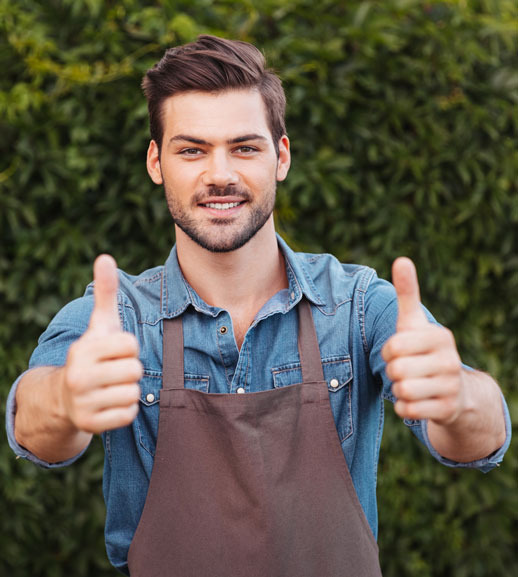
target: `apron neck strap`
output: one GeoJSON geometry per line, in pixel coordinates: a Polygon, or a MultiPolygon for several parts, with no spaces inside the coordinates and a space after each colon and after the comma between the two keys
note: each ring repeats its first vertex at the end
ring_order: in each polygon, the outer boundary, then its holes
{"type": "Polygon", "coordinates": [[[183,332],[183,325],[181,315],[174,318],[163,320],[163,389],[184,389],[184,355],[183,332]]]}
{"type": "MultiPolygon", "coordinates": [[[[320,382],[324,380],[319,347],[310,305],[304,297],[297,306],[298,318],[298,347],[301,365],[303,382],[320,382]]],[[[179,316],[172,319],[164,319],[163,324],[163,389],[184,389],[184,358],[183,327],[182,318],[179,316]]]]}
{"type": "Polygon", "coordinates": [[[324,381],[324,378],[318,341],[315,328],[310,305],[304,297],[297,306],[299,327],[298,330],[298,346],[302,372],[302,382],[319,382],[324,381]]]}

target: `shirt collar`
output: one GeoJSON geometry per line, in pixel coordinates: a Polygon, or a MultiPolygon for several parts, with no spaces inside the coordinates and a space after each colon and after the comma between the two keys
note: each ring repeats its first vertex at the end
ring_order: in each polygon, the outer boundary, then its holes
{"type": "MultiPolygon", "coordinates": [[[[277,233],[278,244],[285,258],[289,286],[287,290],[281,291],[271,299],[266,304],[260,312],[261,317],[277,312],[287,312],[297,304],[303,296],[316,305],[321,306],[325,304],[306,268],[303,254],[294,252],[277,233]]],[[[161,308],[164,318],[171,318],[180,315],[190,305],[200,312],[216,317],[222,309],[210,306],[204,302],[184,278],[178,262],[176,244],[172,249],[164,267],[161,295],[161,308]]]]}
{"type": "Polygon", "coordinates": [[[311,302],[316,305],[322,306],[325,304],[314,283],[308,271],[306,264],[307,254],[294,252],[282,238],[277,233],[277,238],[279,246],[285,258],[291,301],[292,306],[298,303],[303,295],[311,302]]]}

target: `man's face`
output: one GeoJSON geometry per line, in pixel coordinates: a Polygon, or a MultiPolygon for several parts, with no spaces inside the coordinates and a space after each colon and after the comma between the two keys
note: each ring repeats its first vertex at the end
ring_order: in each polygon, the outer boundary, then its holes
{"type": "Polygon", "coordinates": [[[279,143],[279,156],[277,156],[268,125],[262,96],[256,90],[237,90],[218,93],[190,92],[173,96],[165,101],[163,111],[164,133],[160,158],[156,143],[151,142],[148,152],[148,171],[155,184],[164,184],[167,202],[175,224],[189,237],[205,249],[215,252],[227,252],[240,248],[258,232],[271,217],[275,202],[276,182],[286,178],[290,160],[288,139],[284,136],[279,143]]]}

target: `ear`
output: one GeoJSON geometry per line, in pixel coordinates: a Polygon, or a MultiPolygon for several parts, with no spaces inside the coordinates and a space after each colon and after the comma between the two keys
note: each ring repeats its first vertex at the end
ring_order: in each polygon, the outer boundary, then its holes
{"type": "Polygon", "coordinates": [[[147,160],[146,164],[148,173],[151,179],[155,184],[159,185],[163,184],[162,172],[161,171],[160,162],[159,151],[157,143],[153,140],[151,140],[148,148],[147,155],[147,160]]]}
{"type": "Polygon", "coordinates": [[[283,135],[279,141],[278,145],[279,147],[279,153],[277,171],[277,181],[281,181],[285,180],[289,170],[291,162],[290,146],[290,142],[287,135],[283,135]]]}

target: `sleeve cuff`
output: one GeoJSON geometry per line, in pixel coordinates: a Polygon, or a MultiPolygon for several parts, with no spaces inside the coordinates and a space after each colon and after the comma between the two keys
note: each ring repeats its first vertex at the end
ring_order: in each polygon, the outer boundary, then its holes
{"type": "Polygon", "coordinates": [[[14,432],[15,420],[17,407],[16,402],[16,393],[19,383],[22,378],[28,371],[24,371],[17,379],[11,388],[6,405],[6,428],[9,445],[18,458],[23,458],[28,460],[41,467],[50,469],[66,466],[74,462],[81,457],[88,447],[86,447],[76,456],[68,460],[52,463],[40,459],[32,453],[17,443],[14,432]]]}
{"type": "Polygon", "coordinates": [[[501,397],[504,414],[506,433],[506,438],[502,446],[492,454],[484,458],[469,462],[459,462],[448,459],[440,455],[431,444],[428,435],[427,426],[428,420],[421,420],[421,430],[424,442],[431,454],[442,464],[450,467],[463,468],[476,468],[486,473],[498,466],[503,459],[505,453],[510,445],[512,433],[512,429],[509,411],[502,393],[501,397]]]}

